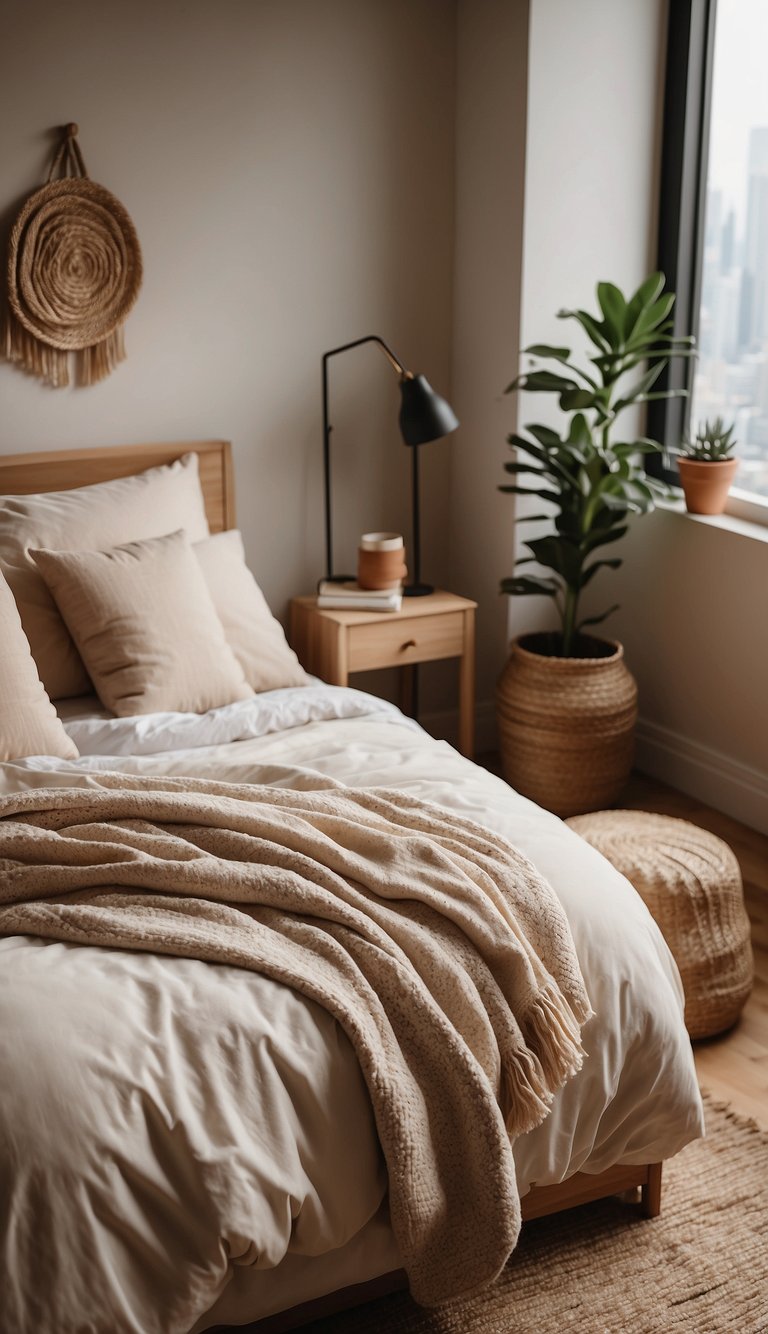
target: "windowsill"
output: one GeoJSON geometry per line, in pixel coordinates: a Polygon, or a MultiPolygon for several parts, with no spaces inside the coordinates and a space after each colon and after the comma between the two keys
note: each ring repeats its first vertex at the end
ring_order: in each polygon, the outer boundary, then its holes
{"type": "Polygon", "coordinates": [[[768,544],[768,526],[727,513],[712,516],[692,514],[686,510],[684,498],[660,501],[657,506],[660,510],[679,515],[689,521],[724,531],[741,537],[768,544]]]}

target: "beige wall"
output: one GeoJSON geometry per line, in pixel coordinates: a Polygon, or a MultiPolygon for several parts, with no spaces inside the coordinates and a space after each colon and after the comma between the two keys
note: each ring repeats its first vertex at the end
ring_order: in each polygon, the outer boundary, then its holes
{"type": "MultiPolygon", "coordinates": [[[[624,289],[634,289],[654,265],[657,157],[665,0],[582,0],[575,6],[560,0],[532,0],[525,194],[521,346],[542,341],[571,347],[580,358],[583,348],[576,323],[556,318],[561,308],[596,308],[596,282],[608,279],[624,289]]],[[[539,598],[510,599],[509,626],[511,637],[555,621],[551,604],[539,598]]],[[[557,425],[561,415],[553,396],[523,395],[519,409],[521,420],[557,425]]],[[[518,512],[534,512],[535,502],[521,501],[518,512]]],[[[535,535],[530,524],[517,537],[535,535]]],[[[606,573],[601,593],[611,579],[606,573]]]]}
{"type": "Polygon", "coordinates": [[[625,545],[625,566],[619,573],[620,611],[615,618],[614,631],[623,641],[640,689],[641,708],[638,759],[646,770],[768,833],[768,533],[726,521],[695,519],[683,513],[659,510],[636,525],[625,545]]]}
{"type": "MultiPolygon", "coordinates": [[[[0,170],[3,234],[26,194],[42,182],[49,160],[53,127],[75,119],[89,173],[123,200],[136,225],[144,251],[145,285],[127,325],[128,360],[99,387],[53,391],[0,361],[0,451],[221,436],[234,441],[240,521],[253,567],[279,614],[292,594],[310,589],[323,572],[320,357],[327,348],[375,332],[446,395],[451,389],[455,6],[440,0],[187,0],[164,4],[149,0],[4,1],[0,52],[0,170]]],[[[374,346],[335,360],[331,383],[340,564],[353,560],[356,535],[367,529],[395,527],[409,533],[409,457],[396,430],[399,396],[395,376],[374,346]]],[[[424,574],[444,578],[449,470],[436,445],[424,451],[424,574]]]]}
{"type": "Polygon", "coordinates": [[[479,745],[493,744],[492,692],[506,655],[506,600],[499,595],[499,580],[512,566],[514,539],[513,512],[506,497],[498,493],[506,436],[514,427],[515,403],[502,393],[518,365],[528,49],[528,4],[496,0],[459,0],[457,34],[456,234],[453,385],[455,406],[462,424],[454,439],[451,521],[451,586],[478,600],[478,659],[479,745]]]}

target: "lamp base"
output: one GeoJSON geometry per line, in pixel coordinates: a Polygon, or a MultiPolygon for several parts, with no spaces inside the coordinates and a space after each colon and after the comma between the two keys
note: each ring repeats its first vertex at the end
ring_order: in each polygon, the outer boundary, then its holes
{"type": "Polygon", "coordinates": [[[418,583],[406,584],[403,588],[403,596],[408,597],[417,597],[426,596],[434,593],[434,586],[425,583],[419,582],[418,583]]]}

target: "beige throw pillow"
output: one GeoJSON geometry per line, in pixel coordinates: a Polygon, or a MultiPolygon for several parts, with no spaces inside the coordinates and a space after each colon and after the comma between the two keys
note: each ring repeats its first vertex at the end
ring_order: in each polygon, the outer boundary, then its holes
{"type": "Polygon", "coordinates": [[[252,696],[253,692],[227,641],[198,563],[182,531],[157,538],[131,542],[100,552],[56,552],[34,549],[31,554],[47,584],[72,635],[102,703],[120,717],[160,711],[200,712],[252,696]]]}
{"type": "Polygon", "coordinates": [[[286,640],[282,627],[272,614],[261,590],[246,564],[242,537],[237,529],[220,533],[194,544],[193,550],[199,562],[227,640],[243,670],[248,683],[258,692],[292,686],[304,686],[310,680],[286,640]]]}
{"type": "Polygon", "coordinates": [[[192,542],[205,538],[209,532],[199,480],[197,454],[191,453],[169,465],[151,468],[137,475],[64,491],[21,496],[0,496],[0,573],[4,574],[13,592],[37,668],[51,699],[81,695],[91,690],[84,666],[44,581],[29,553],[31,548],[62,551],[100,550],[110,545],[158,536],[183,528],[192,542]]]}
{"type": "Polygon", "coordinates": [[[12,593],[4,579],[0,575],[0,761],[14,760],[32,755],[45,755],[68,759],[77,759],[78,751],[68,736],[51,703],[40,680],[12,593]]]}

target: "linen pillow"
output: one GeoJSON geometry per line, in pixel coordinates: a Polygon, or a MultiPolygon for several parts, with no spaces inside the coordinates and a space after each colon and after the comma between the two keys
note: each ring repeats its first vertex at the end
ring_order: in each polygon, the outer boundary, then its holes
{"type": "Polygon", "coordinates": [[[209,532],[198,474],[198,457],[193,452],[168,465],[151,468],[140,474],[65,491],[21,496],[0,496],[0,571],[11,586],[40,676],[51,699],[86,694],[91,688],[83,663],[40,573],[29,555],[31,547],[66,551],[97,550],[119,543],[158,536],[183,528],[192,542],[205,538],[209,532]]]}
{"type": "Polygon", "coordinates": [[[261,590],[246,564],[242,538],[239,530],[231,529],[194,544],[193,549],[199,563],[228,642],[244,672],[246,681],[258,692],[291,686],[308,685],[309,678],[287,642],[281,625],[272,614],[261,590]]]}
{"type": "Polygon", "coordinates": [[[103,704],[120,717],[159,711],[203,712],[254,694],[226,639],[199,565],[182,531],[157,538],[126,543],[100,552],[55,552],[35,549],[30,552],[46,582],[71,633],[103,704]]]}
{"type": "Polygon", "coordinates": [[[76,760],[78,752],[59,719],[39,677],[12,593],[5,580],[0,575],[0,762],[32,755],[45,755],[76,760]]]}

